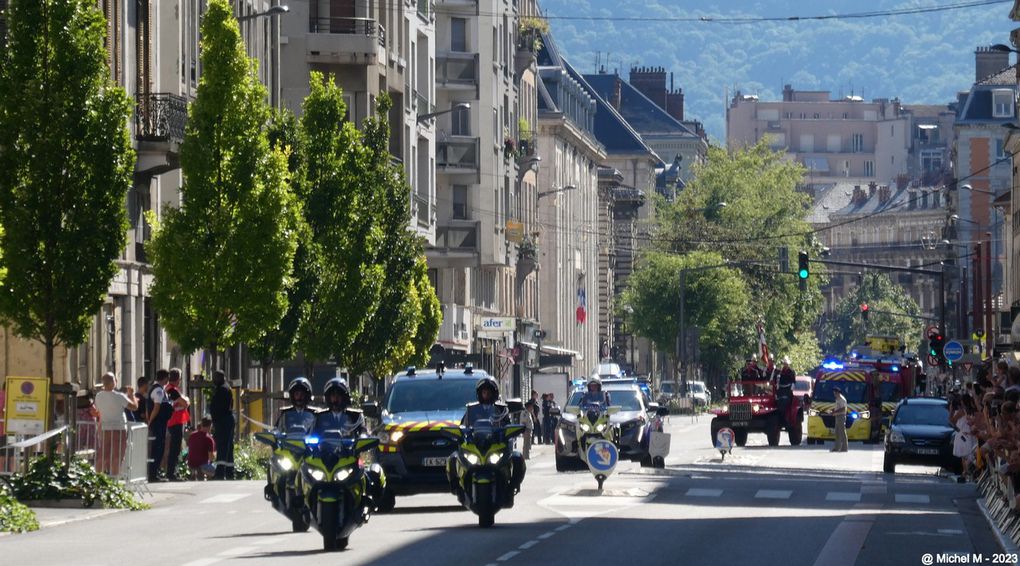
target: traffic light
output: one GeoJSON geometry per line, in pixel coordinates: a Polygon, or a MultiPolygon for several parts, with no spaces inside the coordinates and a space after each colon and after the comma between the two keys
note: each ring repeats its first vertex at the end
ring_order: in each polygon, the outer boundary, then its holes
{"type": "Polygon", "coordinates": [[[800,251],[798,255],[798,276],[801,291],[806,291],[807,287],[807,280],[810,274],[809,261],[809,257],[807,251],[800,251]]]}
{"type": "Polygon", "coordinates": [[[933,332],[929,336],[929,356],[935,359],[940,366],[945,365],[945,360],[943,351],[945,343],[945,340],[941,333],[933,332]]]}
{"type": "Polygon", "coordinates": [[[861,315],[863,321],[867,321],[869,317],[869,307],[866,303],[862,303],[860,306],[861,315]]]}

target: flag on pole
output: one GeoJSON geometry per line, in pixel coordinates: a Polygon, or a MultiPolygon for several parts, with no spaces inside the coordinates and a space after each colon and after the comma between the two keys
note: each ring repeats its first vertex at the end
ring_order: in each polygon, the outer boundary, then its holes
{"type": "Polygon", "coordinates": [[[764,363],[766,368],[772,367],[773,364],[769,352],[766,340],[763,324],[759,322],[757,325],[758,341],[758,349],[759,359],[764,363]]]}
{"type": "Polygon", "coordinates": [[[584,324],[586,319],[586,293],[584,288],[578,288],[577,297],[578,305],[576,309],[576,320],[578,324],[584,324]]]}

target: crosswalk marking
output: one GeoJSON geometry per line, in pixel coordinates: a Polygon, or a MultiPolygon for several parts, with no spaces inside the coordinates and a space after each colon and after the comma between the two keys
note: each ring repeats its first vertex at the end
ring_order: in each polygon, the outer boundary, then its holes
{"type": "Polygon", "coordinates": [[[686,493],[687,496],[694,497],[718,497],[722,495],[723,489],[690,488],[686,493]]]}
{"type": "Polygon", "coordinates": [[[860,492],[828,492],[826,496],[826,501],[856,502],[860,502],[861,496],[860,492]]]}
{"type": "Polygon", "coordinates": [[[769,490],[761,489],[755,494],[755,498],[762,499],[789,499],[792,494],[792,490],[769,490]]]}
{"type": "Polygon", "coordinates": [[[926,504],[930,503],[930,499],[929,495],[923,494],[895,494],[895,503],[915,503],[926,504]]]}
{"type": "Polygon", "coordinates": [[[251,495],[247,493],[227,493],[225,494],[220,494],[206,499],[200,502],[201,504],[222,503],[233,503],[251,495]]]}

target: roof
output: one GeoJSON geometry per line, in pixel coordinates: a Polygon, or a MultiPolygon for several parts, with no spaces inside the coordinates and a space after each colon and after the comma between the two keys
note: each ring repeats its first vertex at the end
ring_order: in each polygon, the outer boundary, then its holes
{"type": "Polygon", "coordinates": [[[928,105],[919,104],[915,105],[903,105],[902,110],[909,112],[916,117],[937,117],[944,113],[950,112],[952,111],[948,104],[936,105],[928,105]]]}
{"type": "Polygon", "coordinates": [[[617,83],[620,83],[620,113],[634,129],[642,134],[671,134],[683,137],[698,137],[695,133],[679,121],[674,118],[632,85],[615,74],[587,74],[583,77],[604,99],[611,100],[617,83]]]}
{"type": "Polygon", "coordinates": [[[1002,89],[1017,90],[1016,64],[1004,69],[993,75],[979,82],[975,83],[970,92],[960,94],[961,101],[959,113],[957,117],[957,123],[977,122],[984,123],[1002,123],[1016,121],[1016,116],[998,117],[993,117],[992,91],[1002,89]]]}
{"type": "Polygon", "coordinates": [[[1017,82],[1017,66],[1015,63],[1014,65],[1007,67],[988,77],[978,82],[977,85],[988,86],[1016,86],[1017,82]]]}
{"type": "MultiPolygon", "coordinates": [[[[467,373],[464,368],[445,369],[442,379],[459,379],[476,380],[489,375],[483,370],[476,368],[472,368],[471,373],[467,373]]],[[[406,371],[399,372],[395,377],[395,381],[426,380],[438,380],[439,378],[434,368],[414,369],[414,375],[408,375],[406,371]]]]}
{"type": "MultiPolygon", "coordinates": [[[[908,188],[899,189],[892,187],[887,188],[891,193],[889,197],[884,203],[881,199],[882,187],[878,187],[875,194],[860,202],[851,202],[841,209],[830,214],[830,216],[842,216],[864,214],[872,214],[883,211],[894,210],[899,214],[928,213],[945,210],[945,202],[941,200],[938,207],[921,207],[922,201],[916,196],[922,191],[932,192],[938,190],[934,187],[908,188]],[[913,198],[915,208],[910,208],[910,203],[913,198]]],[[[861,185],[861,190],[868,191],[868,185],[861,185]]]]}
{"type": "Polygon", "coordinates": [[[813,205],[806,218],[807,222],[814,225],[825,224],[829,223],[831,214],[844,208],[849,205],[853,195],[854,184],[838,183],[821,190],[815,197],[813,205]]]}

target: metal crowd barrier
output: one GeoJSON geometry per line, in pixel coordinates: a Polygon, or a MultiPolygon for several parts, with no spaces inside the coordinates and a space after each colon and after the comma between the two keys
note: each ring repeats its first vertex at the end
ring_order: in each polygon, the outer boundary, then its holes
{"type": "Polygon", "coordinates": [[[28,462],[34,454],[42,453],[43,443],[66,432],[67,426],[62,426],[33,437],[27,437],[23,435],[9,435],[3,439],[5,443],[0,449],[0,475],[10,476],[20,471],[27,472],[28,462]]]}

